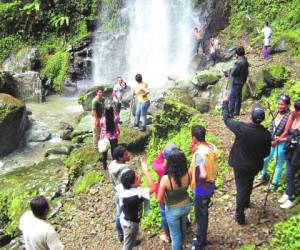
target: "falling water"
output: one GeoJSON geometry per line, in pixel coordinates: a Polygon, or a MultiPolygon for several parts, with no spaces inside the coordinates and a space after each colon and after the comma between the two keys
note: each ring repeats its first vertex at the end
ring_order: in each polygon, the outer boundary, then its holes
{"type": "Polygon", "coordinates": [[[193,36],[192,32],[194,26],[192,8],[192,0],[131,0],[126,2],[123,9],[124,19],[128,23],[127,30],[117,34],[110,34],[102,31],[100,25],[96,35],[94,45],[94,71],[93,75],[95,83],[111,81],[119,75],[123,75],[128,82],[133,82],[136,73],[141,73],[144,79],[152,87],[158,87],[163,85],[167,80],[167,75],[175,75],[181,77],[185,76],[193,47],[193,36]]]}

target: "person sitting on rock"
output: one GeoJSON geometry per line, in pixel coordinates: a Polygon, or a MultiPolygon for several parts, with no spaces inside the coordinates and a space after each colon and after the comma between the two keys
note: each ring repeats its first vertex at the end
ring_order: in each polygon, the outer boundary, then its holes
{"type": "Polygon", "coordinates": [[[138,85],[135,90],[135,95],[137,100],[136,107],[136,121],[134,126],[135,128],[139,128],[139,123],[141,118],[142,123],[142,127],[139,129],[142,131],[146,131],[147,119],[147,115],[150,104],[149,95],[149,90],[147,84],[142,81],[142,75],[138,73],[135,77],[136,81],[137,81],[138,85]]]}
{"type": "Polygon", "coordinates": [[[121,76],[119,76],[115,85],[114,86],[112,94],[113,102],[113,104],[117,113],[119,114],[121,109],[121,106],[122,98],[124,94],[125,89],[127,88],[127,84],[126,83],[121,76]]]}
{"type": "Polygon", "coordinates": [[[48,223],[46,221],[50,208],[48,202],[44,196],[38,196],[30,201],[31,211],[27,211],[21,216],[20,220],[19,229],[21,230],[25,244],[25,250],[60,250],[64,249],[64,248],[56,233],[54,228],[48,223]]]}
{"type": "Polygon", "coordinates": [[[104,94],[104,89],[105,88],[101,87],[97,90],[97,93],[96,97],[92,100],[92,108],[93,124],[92,122],[93,128],[93,142],[95,150],[97,150],[98,146],[98,142],[100,137],[100,120],[103,114],[105,106],[104,101],[105,103],[104,94]]]}
{"type": "MultiPolygon", "coordinates": [[[[109,172],[112,182],[114,186],[115,187],[121,183],[121,177],[123,173],[131,169],[127,162],[130,161],[130,156],[125,146],[121,145],[119,145],[114,149],[113,154],[113,160],[108,167],[109,172]]],[[[119,197],[117,191],[115,195],[116,215],[116,227],[118,235],[120,241],[123,242],[124,236],[120,221],[121,208],[119,202],[119,197]]]]}
{"type": "Polygon", "coordinates": [[[131,170],[125,171],[121,176],[121,184],[116,187],[118,194],[121,207],[121,211],[120,220],[121,224],[124,234],[124,241],[122,250],[131,250],[132,248],[140,243],[140,241],[136,240],[139,230],[139,224],[142,217],[143,211],[143,204],[149,204],[150,198],[150,194],[155,191],[155,186],[153,182],[150,174],[147,170],[147,166],[144,160],[141,160],[143,170],[146,175],[147,183],[148,181],[149,188],[144,188],[140,187],[141,181],[140,176],[136,175],[135,171],[131,170]]]}
{"type": "Polygon", "coordinates": [[[275,156],[275,163],[276,163],[273,177],[271,185],[267,189],[266,191],[272,191],[277,189],[280,178],[285,160],[285,151],[284,147],[286,138],[280,137],[283,135],[290,113],[289,107],[290,103],[290,97],[285,95],[281,95],[278,99],[277,104],[277,109],[271,122],[269,130],[272,135],[272,145],[270,155],[264,159],[264,166],[260,177],[256,180],[259,184],[267,182],[267,173],[269,162],[275,156]]]}
{"type": "MultiPolygon", "coordinates": [[[[101,128],[100,136],[100,140],[105,138],[109,139],[110,144],[111,148],[111,154],[113,158],[113,152],[116,147],[118,144],[118,139],[120,132],[119,125],[119,116],[114,110],[112,106],[110,106],[105,108],[104,113],[101,119],[100,120],[100,130],[101,128]]],[[[107,163],[108,151],[102,153],[102,158],[103,168],[107,170],[107,163]]]]}

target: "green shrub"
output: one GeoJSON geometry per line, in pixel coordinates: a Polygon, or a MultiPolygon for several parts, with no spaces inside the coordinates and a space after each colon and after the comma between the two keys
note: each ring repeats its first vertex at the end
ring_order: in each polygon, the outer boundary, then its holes
{"type": "Polygon", "coordinates": [[[103,175],[100,173],[96,171],[90,171],[92,172],[88,172],[82,177],[83,178],[79,180],[78,184],[76,184],[74,188],[74,192],[75,194],[79,194],[85,192],[91,187],[97,183],[103,180],[103,175]]]}

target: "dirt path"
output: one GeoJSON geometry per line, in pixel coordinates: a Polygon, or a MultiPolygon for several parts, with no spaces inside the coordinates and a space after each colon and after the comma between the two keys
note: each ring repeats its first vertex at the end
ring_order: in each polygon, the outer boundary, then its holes
{"type": "MultiPolygon", "coordinates": [[[[240,226],[234,221],[232,216],[234,212],[235,200],[235,187],[232,170],[229,167],[229,171],[223,176],[224,186],[217,191],[213,199],[213,204],[210,210],[210,215],[208,235],[209,244],[206,249],[210,250],[223,249],[235,249],[244,244],[254,244],[258,246],[269,240],[272,235],[273,224],[283,219],[286,215],[279,208],[277,201],[280,195],[277,193],[272,193],[269,197],[266,215],[263,216],[263,201],[265,196],[264,187],[260,187],[254,190],[251,201],[252,208],[246,210],[247,226],[240,226]]],[[[71,193],[66,199],[69,208],[65,213],[61,213],[56,221],[59,221],[58,230],[66,249],[108,249],[106,250],[120,249],[121,245],[116,237],[114,223],[114,198],[112,186],[106,173],[104,172],[106,176],[105,181],[91,188],[88,192],[89,193],[74,197],[71,193]]],[[[225,127],[222,118],[207,114],[203,116],[207,124],[208,130],[220,139],[222,149],[224,149],[227,158],[231,146],[233,141],[233,136],[229,130],[225,127]]],[[[169,245],[160,241],[159,238],[160,233],[149,239],[147,232],[142,231],[139,237],[143,243],[135,249],[170,249],[169,245]]],[[[193,235],[194,225],[193,223],[188,236],[189,240],[185,245],[185,249],[191,248],[191,242],[193,235]]],[[[137,165],[137,155],[133,159],[133,165],[137,165]]],[[[246,120],[246,115],[241,118],[246,120]]]]}

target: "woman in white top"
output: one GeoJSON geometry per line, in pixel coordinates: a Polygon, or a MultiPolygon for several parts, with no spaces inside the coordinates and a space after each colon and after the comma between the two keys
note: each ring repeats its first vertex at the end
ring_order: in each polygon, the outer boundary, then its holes
{"type": "Polygon", "coordinates": [[[267,59],[269,56],[269,47],[271,46],[271,42],[272,30],[269,25],[269,22],[265,22],[264,28],[259,32],[264,34],[263,47],[263,55],[264,59],[267,59]]]}

